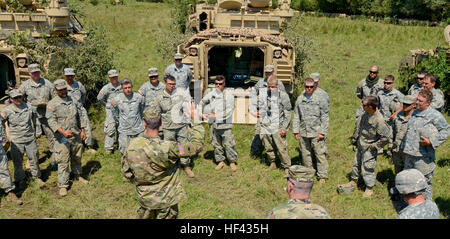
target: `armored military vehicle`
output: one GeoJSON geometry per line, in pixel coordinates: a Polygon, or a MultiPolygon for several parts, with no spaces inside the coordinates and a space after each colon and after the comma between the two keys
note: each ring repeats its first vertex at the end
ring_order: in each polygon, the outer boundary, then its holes
{"type": "Polygon", "coordinates": [[[21,82],[29,78],[28,70],[27,69],[29,62],[28,56],[25,54],[14,55],[14,45],[8,45],[6,42],[7,37],[14,32],[19,31],[29,31],[32,38],[59,36],[82,33],[82,27],[76,17],[70,14],[67,4],[67,0],[51,0],[44,6],[41,1],[31,0],[16,0],[21,5],[9,5],[6,0],[0,0],[0,98],[5,98],[6,90],[10,88],[18,87],[21,82]]]}
{"type": "Polygon", "coordinates": [[[294,16],[294,11],[289,6],[291,0],[280,0],[278,8],[272,8],[272,0],[220,0],[213,4],[203,2],[191,8],[192,13],[189,18],[189,26],[198,32],[186,43],[178,47],[178,51],[184,55],[182,62],[190,67],[193,72],[194,77],[190,87],[192,92],[196,88],[196,94],[203,95],[208,88],[212,88],[216,75],[224,75],[226,79],[227,90],[233,90],[235,94],[235,109],[233,123],[248,124],[256,124],[256,119],[248,113],[251,87],[255,85],[258,80],[264,78],[264,66],[270,64],[275,65],[275,73],[285,86],[288,92],[292,94],[294,87],[294,70],[295,54],[292,46],[281,34],[282,27],[294,16]]]}

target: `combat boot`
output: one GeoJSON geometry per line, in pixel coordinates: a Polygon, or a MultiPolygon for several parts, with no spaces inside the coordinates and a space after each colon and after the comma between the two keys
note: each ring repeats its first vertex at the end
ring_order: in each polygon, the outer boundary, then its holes
{"type": "Polygon", "coordinates": [[[44,187],[45,185],[45,183],[39,178],[35,178],[34,182],[35,180],[35,182],[39,187],[40,188],[44,187]]]}
{"type": "Polygon", "coordinates": [[[195,176],[190,167],[185,167],[184,169],[185,173],[189,176],[188,177],[192,178],[195,177],[195,176]]]}
{"type": "Polygon", "coordinates": [[[275,162],[271,162],[270,167],[269,168],[273,170],[277,169],[276,163],[275,162]]]}
{"type": "Polygon", "coordinates": [[[88,184],[90,182],[82,177],[80,176],[82,175],[75,175],[75,179],[84,184],[88,184]]]}
{"type": "Polygon", "coordinates": [[[15,193],[11,192],[9,192],[7,196],[7,201],[16,203],[18,205],[22,205],[23,203],[22,201],[18,199],[15,193]]]}
{"type": "Polygon", "coordinates": [[[230,163],[230,167],[233,172],[236,172],[237,171],[237,167],[235,163],[231,162],[233,163],[230,163]]]}
{"type": "Polygon", "coordinates": [[[59,193],[59,195],[63,197],[67,195],[67,189],[65,188],[60,188],[59,193]]]}
{"type": "Polygon", "coordinates": [[[222,160],[215,168],[215,170],[221,170],[225,165],[225,164],[222,160]]]}
{"type": "Polygon", "coordinates": [[[323,184],[327,181],[326,180],[325,178],[321,178],[320,180],[319,178],[319,184],[323,184]]]}
{"type": "Polygon", "coordinates": [[[370,198],[373,194],[373,189],[368,187],[364,190],[366,191],[363,193],[363,198],[370,198]]]}

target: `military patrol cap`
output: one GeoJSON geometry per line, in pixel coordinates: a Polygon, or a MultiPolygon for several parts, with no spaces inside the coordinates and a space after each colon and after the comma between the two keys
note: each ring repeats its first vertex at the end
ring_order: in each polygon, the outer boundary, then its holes
{"type": "Polygon", "coordinates": [[[176,53],[174,56],[174,59],[182,59],[183,57],[184,56],[180,53],[176,53]]]}
{"type": "Polygon", "coordinates": [[[123,84],[132,83],[131,79],[128,78],[124,78],[121,82],[121,84],[123,84]]]}
{"type": "Polygon", "coordinates": [[[158,76],[158,69],[156,68],[150,68],[148,71],[148,76],[151,76],[149,77],[154,76],[158,76]]]}
{"type": "Polygon", "coordinates": [[[264,72],[273,72],[275,68],[273,65],[266,65],[264,68],[264,72]]]}
{"type": "Polygon", "coordinates": [[[30,64],[28,67],[28,70],[30,73],[37,72],[39,71],[40,73],[39,65],[35,63],[32,63],[34,64],[30,64]]]}
{"type": "Polygon", "coordinates": [[[118,74],[117,70],[113,69],[112,69],[108,71],[108,77],[114,77],[118,76],[118,74]]]}
{"type": "Polygon", "coordinates": [[[156,112],[153,107],[149,107],[151,108],[147,108],[143,113],[145,115],[143,116],[144,120],[148,121],[149,120],[156,119],[161,117],[160,113],[156,112]]]}
{"type": "Polygon", "coordinates": [[[397,174],[395,180],[395,186],[397,190],[398,190],[400,194],[407,194],[423,190],[427,187],[427,183],[425,178],[424,176],[419,170],[415,169],[406,169],[397,174]]]}
{"type": "Polygon", "coordinates": [[[312,181],[316,171],[315,170],[315,169],[299,165],[293,165],[288,168],[288,174],[287,174],[283,177],[288,178],[290,178],[295,180],[298,182],[312,181]]]}
{"type": "Polygon", "coordinates": [[[75,75],[75,73],[74,69],[70,68],[65,68],[64,71],[64,75],[75,75]]]}
{"type": "Polygon", "coordinates": [[[67,85],[65,80],[63,79],[57,79],[54,83],[54,85],[57,90],[61,90],[67,88],[67,85]]]}
{"type": "Polygon", "coordinates": [[[414,104],[416,101],[416,97],[412,95],[408,95],[404,97],[403,103],[406,104],[414,104]]]}
{"type": "Polygon", "coordinates": [[[313,73],[310,74],[310,78],[311,78],[315,81],[313,82],[318,82],[320,79],[320,74],[317,72],[313,73]]]}
{"type": "Polygon", "coordinates": [[[18,96],[23,96],[22,92],[20,90],[16,89],[11,89],[13,90],[9,91],[9,96],[12,98],[14,98],[18,96]]]}

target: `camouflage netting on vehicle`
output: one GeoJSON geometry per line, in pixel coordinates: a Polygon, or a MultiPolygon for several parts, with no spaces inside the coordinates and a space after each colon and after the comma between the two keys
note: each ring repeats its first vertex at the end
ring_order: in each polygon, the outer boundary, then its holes
{"type": "Polygon", "coordinates": [[[200,32],[191,37],[189,40],[184,46],[185,49],[189,48],[190,46],[212,38],[216,38],[220,36],[223,37],[243,36],[249,38],[260,37],[260,41],[267,42],[276,46],[287,48],[292,48],[292,45],[284,38],[279,36],[261,33],[261,32],[253,29],[247,28],[240,29],[218,28],[215,29],[211,29],[200,32]]]}

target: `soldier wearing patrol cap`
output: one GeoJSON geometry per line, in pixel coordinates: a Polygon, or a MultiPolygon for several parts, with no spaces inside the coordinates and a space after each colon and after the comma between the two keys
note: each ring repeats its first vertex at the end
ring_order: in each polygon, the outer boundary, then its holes
{"type": "MultiPolygon", "coordinates": [[[[161,125],[161,115],[153,108],[149,108],[144,111],[144,118],[145,132],[143,136],[132,139],[124,155],[122,162],[122,174],[132,183],[136,185],[136,192],[138,193],[139,207],[137,211],[139,219],[166,219],[177,218],[178,214],[178,204],[186,198],[186,194],[181,183],[181,179],[178,161],[182,157],[196,156],[202,149],[205,131],[203,125],[194,123],[190,137],[190,141],[183,144],[178,143],[174,141],[161,140],[158,135],[159,129],[161,125]]],[[[193,104],[191,104],[190,118],[193,120],[194,114],[193,104]]]]}
{"type": "Polygon", "coordinates": [[[121,84],[118,79],[118,73],[116,69],[112,69],[108,71],[108,77],[110,82],[101,89],[96,99],[105,106],[106,115],[104,125],[105,138],[104,145],[105,150],[107,154],[111,154],[114,149],[114,144],[116,141],[116,133],[118,125],[118,120],[114,117],[113,112],[113,108],[110,103],[112,99],[122,92],[121,84]]]}
{"type": "Polygon", "coordinates": [[[406,133],[407,128],[410,117],[413,112],[415,107],[416,97],[412,95],[406,95],[403,100],[402,110],[396,117],[394,121],[393,128],[393,136],[392,157],[392,161],[394,165],[395,172],[396,174],[403,170],[404,166],[404,162],[403,149],[401,146],[402,141],[406,133]]]}
{"type": "MultiPolygon", "coordinates": [[[[86,99],[86,94],[87,94],[86,90],[84,86],[80,81],[74,80],[75,74],[75,73],[74,69],[70,68],[65,68],[64,71],[64,77],[68,86],[67,89],[68,91],[68,95],[72,97],[72,99],[78,101],[82,106],[83,104],[83,110],[85,111],[84,115],[89,115],[84,107],[84,106],[86,99]]],[[[93,141],[92,131],[92,127],[90,122],[88,118],[87,125],[87,126],[85,130],[86,134],[86,140],[84,141],[85,145],[89,148],[88,152],[93,153],[97,152],[96,151],[93,147],[94,142],[93,141]]]]}
{"type": "Polygon", "coordinates": [[[176,53],[174,56],[174,63],[168,66],[165,70],[165,75],[170,75],[174,77],[176,81],[176,87],[177,89],[181,89],[189,91],[189,86],[192,80],[193,76],[193,74],[190,68],[182,63],[183,55],[180,53],[176,53]]]}
{"type": "Polygon", "coordinates": [[[77,101],[68,96],[66,80],[59,79],[54,82],[57,96],[50,101],[47,106],[46,117],[48,120],[50,128],[52,129],[55,135],[55,159],[58,166],[58,187],[60,188],[59,193],[60,196],[66,196],[69,185],[70,167],[72,170],[75,179],[87,185],[87,180],[81,177],[82,170],[81,165],[83,146],[82,140],[83,142],[86,137],[85,132],[87,117],[82,109],[84,107],[77,101]]]}
{"type": "Polygon", "coordinates": [[[397,219],[439,219],[439,211],[437,205],[432,201],[428,199],[424,198],[423,194],[428,186],[427,181],[424,176],[419,170],[415,169],[408,169],[402,171],[396,175],[395,182],[395,189],[401,196],[403,201],[409,205],[400,211],[397,219]]]}
{"type": "Polygon", "coordinates": [[[156,98],[156,96],[162,92],[165,88],[164,84],[159,81],[159,77],[158,70],[157,68],[149,68],[148,73],[149,81],[147,81],[142,85],[138,91],[138,93],[142,95],[145,99],[145,108],[146,108],[150,107],[153,102],[156,98]]]}
{"type": "Polygon", "coordinates": [[[286,190],[290,199],[286,204],[279,206],[270,211],[266,217],[266,219],[329,219],[331,218],[324,208],[316,204],[311,203],[310,196],[313,187],[315,171],[313,168],[306,167],[299,165],[293,165],[289,167],[288,172],[285,176],[287,179],[287,185],[286,190]]]}
{"type": "MultiPolygon", "coordinates": [[[[262,142],[260,136],[260,119],[261,115],[257,106],[260,96],[260,92],[268,90],[268,83],[267,85],[268,78],[274,74],[275,69],[274,65],[268,65],[264,66],[264,71],[265,77],[257,82],[254,87],[251,91],[251,105],[257,110],[254,112],[250,112],[253,116],[257,118],[257,122],[255,126],[255,131],[254,136],[252,140],[251,147],[251,154],[255,156],[259,155],[263,148],[262,142]]],[[[279,79],[278,81],[278,91],[282,91],[286,93],[284,85],[279,79]]],[[[250,109],[251,107],[249,107],[249,111],[250,109]]]]}
{"type": "Polygon", "coordinates": [[[46,136],[49,143],[50,152],[54,153],[54,141],[55,141],[53,133],[45,117],[47,104],[51,99],[55,97],[55,93],[54,86],[51,82],[43,78],[41,78],[39,65],[35,63],[29,65],[28,68],[31,79],[24,82],[20,85],[19,89],[22,93],[24,98],[33,112],[37,117],[35,124],[36,138],[39,138],[42,134],[42,130],[46,136]]]}
{"type": "Polygon", "coordinates": [[[314,92],[321,95],[321,98],[325,100],[328,104],[329,107],[330,103],[330,99],[329,96],[326,91],[319,87],[320,79],[320,73],[316,72],[310,74],[310,79],[311,77],[314,81],[314,92]]]}
{"type": "Polygon", "coordinates": [[[40,187],[44,186],[44,182],[40,179],[41,173],[38,162],[39,157],[38,154],[38,148],[36,142],[34,124],[34,116],[32,111],[26,102],[23,102],[22,93],[17,89],[12,89],[9,94],[12,104],[9,105],[2,109],[0,114],[6,125],[8,125],[7,130],[8,139],[11,143],[11,157],[14,164],[14,179],[19,185],[25,183],[26,176],[22,166],[23,156],[25,152],[28,158],[31,174],[34,180],[40,187]]]}

